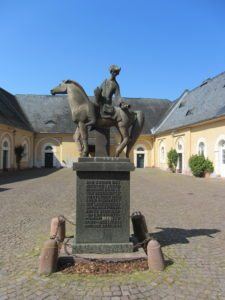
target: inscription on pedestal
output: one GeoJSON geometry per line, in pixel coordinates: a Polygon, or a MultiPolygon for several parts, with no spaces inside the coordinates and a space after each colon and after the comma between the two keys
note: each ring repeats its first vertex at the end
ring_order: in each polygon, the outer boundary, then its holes
{"type": "Polygon", "coordinates": [[[87,192],[86,201],[86,205],[85,228],[122,228],[121,213],[121,186],[120,181],[112,180],[87,180],[86,183],[87,192]]]}
{"type": "Polygon", "coordinates": [[[128,252],[133,251],[133,245],[129,243],[130,201],[130,173],[133,169],[133,166],[128,159],[114,158],[81,158],[78,163],[73,164],[76,171],[77,177],[76,212],[76,226],[75,239],[73,248],[75,253],[99,253],[122,252],[128,252]]]}

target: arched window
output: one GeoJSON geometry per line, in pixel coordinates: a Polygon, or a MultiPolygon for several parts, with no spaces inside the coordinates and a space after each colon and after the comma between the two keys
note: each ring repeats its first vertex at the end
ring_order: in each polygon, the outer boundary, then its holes
{"type": "Polygon", "coordinates": [[[48,144],[45,148],[45,152],[52,152],[53,151],[53,147],[49,145],[48,144]]]}
{"type": "Polygon", "coordinates": [[[144,152],[145,151],[143,147],[139,147],[138,146],[137,151],[142,152],[144,152]]]}
{"type": "Polygon", "coordinates": [[[7,140],[6,139],[3,143],[3,150],[8,150],[9,146],[9,144],[7,140]]]}
{"type": "Polygon", "coordinates": [[[181,138],[180,137],[177,141],[176,147],[177,145],[176,149],[177,147],[177,152],[180,153],[184,152],[183,151],[183,139],[181,138]]]}
{"type": "Polygon", "coordinates": [[[221,141],[221,158],[222,164],[225,164],[225,140],[221,141]]]}
{"type": "Polygon", "coordinates": [[[2,140],[2,144],[1,159],[1,164],[0,168],[2,168],[4,170],[8,170],[10,167],[10,141],[8,137],[6,137],[2,140]]]}
{"type": "Polygon", "coordinates": [[[197,144],[196,153],[199,155],[203,155],[201,156],[207,157],[207,146],[206,139],[202,137],[199,139],[198,139],[197,144]]]}
{"type": "Polygon", "coordinates": [[[24,161],[28,161],[29,159],[29,145],[27,139],[25,139],[22,144],[22,145],[24,149],[23,153],[23,157],[22,160],[24,161]]]}
{"type": "Polygon", "coordinates": [[[159,153],[160,163],[165,163],[166,161],[166,151],[165,146],[163,142],[161,142],[160,145],[159,149],[159,153]]]}
{"type": "Polygon", "coordinates": [[[204,142],[200,142],[198,146],[198,155],[206,156],[205,155],[205,146],[204,142]]]}

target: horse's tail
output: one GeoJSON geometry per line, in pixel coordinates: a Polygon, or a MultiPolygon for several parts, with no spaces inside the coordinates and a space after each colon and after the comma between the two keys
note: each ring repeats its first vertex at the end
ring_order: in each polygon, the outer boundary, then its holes
{"type": "Polygon", "coordinates": [[[136,111],[136,119],[132,126],[130,136],[130,140],[127,146],[126,151],[126,157],[129,157],[129,154],[132,148],[136,142],[141,133],[142,129],[143,129],[144,121],[144,113],[141,111],[136,111]]]}

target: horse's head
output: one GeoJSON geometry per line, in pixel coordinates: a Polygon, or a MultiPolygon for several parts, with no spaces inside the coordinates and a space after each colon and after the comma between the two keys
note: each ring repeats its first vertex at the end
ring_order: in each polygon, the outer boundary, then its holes
{"type": "Polygon", "coordinates": [[[59,94],[67,94],[67,88],[69,83],[70,85],[71,81],[72,80],[63,80],[60,84],[52,89],[50,90],[52,91],[50,91],[52,95],[59,94]]]}

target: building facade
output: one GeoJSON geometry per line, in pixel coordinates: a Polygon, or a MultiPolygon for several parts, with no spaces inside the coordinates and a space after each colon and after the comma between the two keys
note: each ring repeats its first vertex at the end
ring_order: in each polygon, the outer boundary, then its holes
{"type": "Polygon", "coordinates": [[[189,158],[195,154],[201,154],[210,159],[213,163],[215,171],[211,176],[218,176],[225,177],[225,90],[225,72],[215,77],[204,81],[201,85],[190,91],[185,91],[177,101],[175,101],[159,124],[151,130],[154,136],[155,160],[155,166],[163,169],[167,169],[167,162],[166,158],[168,151],[172,148],[177,150],[179,157],[177,167],[177,171],[186,174],[191,174],[188,164],[189,158]]]}
{"type": "MultiPolygon", "coordinates": [[[[191,174],[188,164],[189,158],[194,154],[202,154],[213,162],[215,170],[212,176],[218,176],[225,177],[225,72],[205,81],[201,85],[190,91],[186,90],[177,100],[172,102],[166,99],[122,98],[129,103],[133,110],[142,110],[145,114],[145,125],[142,133],[132,150],[130,157],[136,167],[142,168],[147,167],[157,167],[167,171],[167,153],[172,148],[177,150],[178,156],[177,172],[191,174]]],[[[18,144],[24,146],[24,153],[21,163],[21,168],[42,167],[71,167],[73,162],[80,156],[80,144],[74,142],[75,125],[72,121],[70,110],[66,96],[30,95],[13,95],[0,88],[0,170],[16,169],[14,149],[18,144]]],[[[113,129],[111,141],[111,154],[112,156],[120,139],[113,129]]],[[[95,137],[93,131],[90,135],[90,155],[94,155],[95,137]]]]}

